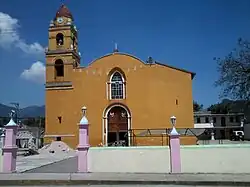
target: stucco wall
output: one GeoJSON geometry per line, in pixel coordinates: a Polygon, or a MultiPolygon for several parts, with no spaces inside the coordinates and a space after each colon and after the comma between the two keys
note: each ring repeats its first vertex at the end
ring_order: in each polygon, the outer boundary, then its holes
{"type": "Polygon", "coordinates": [[[129,172],[134,173],[132,172],[142,173],[146,172],[147,173],[170,173],[169,166],[169,162],[170,164],[169,157],[169,151],[168,147],[148,147],[130,147],[114,148],[110,147],[106,148],[102,148],[94,147],[90,149],[88,156],[88,166],[90,172],[129,172]]]}
{"type": "MultiPolygon", "coordinates": [[[[68,138],[62,138],[62,140],[72,147],[76,146],[78,142],[78,128],[77,124],[81,117],[81,106],[87,106],[87,116],[90,123],[90,142],[91,146],[95,146],[104,141],[105,137],[103,134],[105,132],[104,117],[106,109],[113,104],[118,103],[127,107],[131,116],[131,123],[129,128],[136,129],[161,128],[167,128],[171,127],[169,118],[174,114],[177,118],[177,128],[189,128],[193,127],[192,79],[191,74],[161,65],[156,64],[152,65],[145,64],[141,61],[134,57],[129,55],[117,53],[100,58],[84,68],[74,69],[69,65],[65,66],[65,81],[72,81],[72,88],[67,90],[61,90],[55,89],[46,91],[46,135],[58,134],[59,135],[73,134],[75,136],[68,138]],[[126,85],[125,92],[126,98],[122,100],[110,100],[109,98],[107,82],[109,81],[109,74],[117,67],[121,72],[125,74],[126,85]],[[58,116],[63,117],[60,124],[58,120],[58,116]]],[[[52,81],[54,74],[53,66],[47,66],[46,71],[47,81],[52,81]]],[[[54,57],[47,57],[47,63],[54,63],[54,57]]],[[[71,61],[69,57],[64,57],[65,61],[71,61]]]]}
{"type": "Polygon", "coordinates": [[[240,144],[236,145],[214,145],[192,146],[182,146],[181,150],[182,172],[187,173],[196,173],[200,172],[205,173],[250,173],[249,161],[250,149],[250,145],[240,144]]]}
{"type": "MultiPolygon", "coordinates": [[[[153,147],[130,147],[114,148],[96,147],[90,148],[88,156],[89,168],[89,172],[136,172],[159,173],[170,173],[170,155],[169,148],[164,146],[160,147],[155,146],[153,147]]],[[[250,149],[250,145],[206,145],[198,146],[181,146],[181,153],[182,173],[250,173],[249,161],[250,149]]]]}

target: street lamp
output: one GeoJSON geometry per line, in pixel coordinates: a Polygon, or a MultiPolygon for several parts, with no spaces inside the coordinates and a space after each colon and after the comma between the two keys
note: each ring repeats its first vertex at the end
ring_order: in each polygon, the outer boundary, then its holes
{"type": "Polygon", "coordinates": [[[175,127],[176,123],[176,118],[177,117],[174,116],[170,117],[170,120],[172,125],[172,129],[170,133],[170,135],[179,135],[179,134],[176,129],[175,127]]]}
{"type": "Polygon", "coordinates": [[[176,117],[174,116],[173,115],[170,119],[172,126],[175,127],[176,123],[176,117]]]}
{"type": "Polygon", "coordinates": [[[86,106],[83,106],[82,109],[82,115],[85,116],[86,116],[86,110],[87,110],[86,106]]]}
{"type": "MultiPolygon", "coordinates": [[[[18,122],[20,111],[20,107],[19,103],[13,102],[9,104],[14,105],[15,110],[15,114],[16,116],[15,115],[16,121],[17,124],[18,122]]],[[[13,115],[13,117],[14,117],[14,116],[13,115]]]]}
{"type": "Polygon", "coordinates": [[[89,125],[88,121],[86,117],[86,115],[87,107],[83,106],[85,107],[82,107],[82,114],[83,116],[81,120],[80,121],[80,125],[89,125]]]}

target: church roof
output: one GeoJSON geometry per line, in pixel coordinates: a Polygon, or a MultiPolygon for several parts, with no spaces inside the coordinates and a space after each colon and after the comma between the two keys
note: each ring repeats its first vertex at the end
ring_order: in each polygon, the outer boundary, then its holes
{"type": "Polygon", "coordinates": [[[73,17],[69,9],[68,9],[63,3],[59,9],[56,14],[56,18],[59,17],[64,17],[71,18],[73,21],[73,17]]]}
{"type": "Polygon", "coordinates": [[[193,80],[194,76],[195,78],[196,73],[190,71],[180,68],[179,68],[172,66],[162,63],[158,62],[155,62],[155,64],[156,64],[168,67],[172,69],[173,69],[187,73],[191,74],[193,80]]]}
{"type": "MultiPolygon", "coordinates": [[[[89,65],[95,62],[96,61],[101,59],[105,57],[111,56],[115,54],[123,55],[128,56],[134,58],[138,60],[144,64],[148,64],[146,63],[142,60],[135,56],[130,54],[120,52],[116,52],[114,53],[110,53],[100,57],[92,61],[89,65]]],[[[161,62],[154,61],[154,63],[159,65],[167,67],[173,69],[184,72],[190,74],[191,74],[191,78],[193,79],[195,77],[196,73],[183,69],[168,65],[164,63],[159,63],[161,62]]]]}

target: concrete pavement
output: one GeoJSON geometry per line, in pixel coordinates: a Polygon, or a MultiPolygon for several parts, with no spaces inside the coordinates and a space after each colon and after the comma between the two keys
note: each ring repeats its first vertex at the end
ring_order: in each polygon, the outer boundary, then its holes
{"type": "MultiPolygon", "coordinates": [[[[41,154],[29,156],[23,157],[24,156],[17,157],[17,172],[25,172],[34,169],[39,168],[43,166],[48,166],[53,165],[53,164],[76,156],[76,154],[74,151],[73,153],[69,153],[53,154],[41,154]]],[[[72,171],[67,171],[70,172],[74,172],[72,171]]],[[[69,164],[71,164],[70,162],[69,164]]],[[[60,170],[59,168],[58,170],[60,170]]],[[[55,170],[54,172],[56,172],[55,170]]]]}
{"type": "Polygon", "coordinates": [[[0,174],[0,185],[4,186],[9,185],[74,185],[100,185],[98,184],[107,185],[159,185],[189,185],[193,186],[197,185],[224,186],[250,186],[250,174],[152,174],[118,173],[58,173],[14,173],[12,174],[0,174]]]}
{"type": "Polygon", "coordinates": [[[30,170],[26,170],[25,172],[30,173],[76,173],[77,171],[78,166],[78,162],[77,157],[69,157],[69,158],[61,160],[58,161],[50,164],[44,165],[39,166],[41,167],[31,168],[30,170]]]}
{"type": "MultiPolygon", "coordinates": [[[[143,185],[138,184],[140,185],[66,185],[69,187],[82,187],[86,186],[91,187],[118,187],[118,186],[123,187],[135,187],[135,186],[139,187],[143,186],[144,187],[197,187],[192,185],[193,186],[175,185],[170,185],[172,184],[167,185],[169,184],[163,185],[165,184],[161,185],[149,185],[141,184],[143,185]]],[[[66,187],[63,185],[59,185],[61,186],[56,185],[51,186],[49,187],[66,187]]],[[[201,187],[213,187],[211,186],[198,186],[201,187]]],[[[31,186],[34,187],[42,187],[40,186],[31,186]]],[[[19,186],[11,186],[14,187],[21,187],[19,186]]],[[[221,186],[216,186],[219,187],[223,187],[221,186]]],[[[226,186],[229,187],[233,187],[231,186],[226,186]]]]}

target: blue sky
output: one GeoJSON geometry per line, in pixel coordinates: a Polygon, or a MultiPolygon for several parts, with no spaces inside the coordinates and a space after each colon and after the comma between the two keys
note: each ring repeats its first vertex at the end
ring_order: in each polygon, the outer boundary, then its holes
{"type": "Polygon", "coordinates": [[[237,39],[241,37],[250,39],[250,0],[244,0],[150,0],[72,0],[34,1],[1,0],[0,15],[0,81],[2,88],[0,94],[0,103],[7,104],[14,101],[20,102],[21,106],[44,104],[44,88],[43,84],[44,58],[43,48],[47,46],[48,38],[48,28],[50,20],[54,18],[55,14],[62,2],[68,6],[72,13],[79,31],[80,50],[83,58],[80,64],[85,65],[94,59],[112,51],[116,41],[121,52],[130,53],[142,59],[146,60],[148,56],[152,56],[155,60],[198,73],[193,82],[193,98],[206,106],[219,101],[219,89],[212,86],[218,75],[213,57],[223,57],[236,47],[237,39]],[[32,71],[24,71],[30,69],[32,71]]]}

